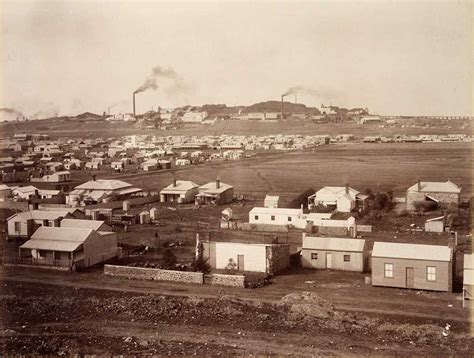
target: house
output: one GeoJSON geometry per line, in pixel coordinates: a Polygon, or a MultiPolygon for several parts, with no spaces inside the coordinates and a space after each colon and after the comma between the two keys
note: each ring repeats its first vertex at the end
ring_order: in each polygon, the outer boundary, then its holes
{"type": "Polygon", "coordinates": [[[196,205],[200,205],[213,204],[218,205],[227,204],[232,202],[234,197],[234,188],[227,184],[221,183],[219,179],[214,182],[210,182],[206,184],[199,187],[199,191],[196,196],[195,201],[196,205]]]}
{"type": "Polygon", "coordinates": [[[147,161],[140,164],[141,167],[143,171],[153,171],[159,169],[160,165],[159,167],[158,161],[154,159],[151,159],[147,161]]]}
{"type": "Polygon", "coordinates": [[[301,252],[301,260],[302,266],[307,268],[328,269],[334,269],[338,270],[364,272],[366,254],[365,251],[365,240],[361,239],[343,238],[315,237],[307,236],[303,233],[302,247],[301,252]]]}
{"type": "Polygon", "coordinates": [[[111,162],[111,168],[116,171],[122,171],[125,167],[125,163],[122,161],[113,161],[115,162],[111,162]]]}
{"type": "MultiPolygon", "coordinates": [[[[250,210],[249,215],[249,223],[252,224],[280,225],[292,225],[299,226],[297,222],[298,220],[303,218],[303,214],[301,209],[285,208],[281,208],[255,207],[250,210]]],[[[306,224],[305,222],[303,228],[306,224]]]]}
{"type": "Polygon", "coordinates": [[[81,204],[85,202],[100,202],[104,200],[125,200],[143,191],[142,189],[134,187],[130,184],[119,180],[112,180],[102,179],[96,180],[94,176],[93,179],[74,188],[74,190],[70,192],[67,198],[67,204],[74,205],[81,204]]]}
{"type": "Polygon", "coordinates": [[[83,212],[77,209],[70,209],[40,210],[33,210],[17,213],[7,218],[7,231],[8,237],[25,238],[29,238],[35,231],[38,227],[42,226],[59,227],[61,220],[65,218],[78,219],[84,219],[85,217],[83,212]]]}
{"type": "Polygon", "coordinates": [[[160,202],[166,202],[187,203],[194,202],[195,198],[199,191],[199,185],[191,181],[177,180],[175,179],[172,183],[160,191],[160,202]]]}
{"type": "Polygon", "coordinates": [[[192,162],[188,159],[186,159],[180,158],[175,161],[175,165],[178,166],[184,166],[192,164],[190,163],[192,162]]]}
{"type": "Polygon", "coordinates": [[[207,259],[211,267],[215,269],[227,269],[240,271],[261,272],[273,275],[289,267],[289,245],[285,244],[262,244],[229,242],[216,242],[202,242],[204,260],[207,259]]]}
{"type": "Polygon", "coordinates": [[[264,207],[269,208],[278,208],[279,196],[274,196],[266,195],[265,199],[264,200],[264,207]]]}
{"type": "Polygon", "coordinates": [[[189,112],[185,113],[182,117],[182,122],[185,123],[200,123],[207,118],[208,114],[206,111],[202,111],[204,112],[189,112]]]}
{"type": "Polygon", "coordinates": [[[91,266],[105,261],[117,256],[118,252],[116,233],[110,232],[100,232],[87,228],[65,227],[41,227],[30,237],[32,238],[19,247],[19,253],[20,259],[34,265],[67,267],[74,270],[91,266]]]}
{"type": "Polygon", "coordinates": [[[5,201],[5,199],[10,198],[12,195],[12,191],[10,187],[4,184],[0,184],[0,201],[5,201]]]}
{"type": "Polygon", "coordinates": [[[474,296],[474,254],[464,254],[464,259],[463,282],[463,298],[471,300],[474,296]]]}
{"type": "Polygon", "coordinates": [[[372,277],[372,285],[393,287],[452,292],[452,249],[447,246],[414,244],[381,242],[375,242],[373,248],[371,257],[372,277]]]}
{"type": "Polygon", "coordinates": [[[454,205],[458,206],[460,202],[460,198],[461,188],[449,180],[445,182],[424,182],[420,181],[409,188],[408,188],[406,196],[406,210],[416,210],[415,206],[417,202],[428,201],[432,201],[436,203],[440,206],[454,205]]]}
{"type": "Polygon", "coordinates": [[[35,187],[30,185],[30,186],[21,187],[17,187],[12,190],[13,195],[17,198],[27,200],[32,198],[35,196],[40,199],[50,199],[60,194],[60,190],[55,190],[39,189],[35,187]]]}
{"type": "Polygon", "coordinates": [[[439,233],[444,232],[445,228],[445,219],[444,215],[439,217],[431,218],[432,219],[427,219],[425,222],[425,231],[428,232],[437,232],[439,233]]]}
{"type": "Polygon", "coordinates": [[[60,221],[60,227],[65,227],[89,229],[97,231],[112,232],[112,228],[103,221],[101,220],[96,220],[74,219],[70,219],[66,218],[60,221]]]}
{"type": "Polygon", "coordinates": [[[367,198],[367,196],[360,193],[347,184],[343,187],[325,186],[314,194],[308,197],[308,207],[310,210],[315,207],[321,205],[325,207],[333,207],[340,212],[350,212],[358,207],[363,207],[367,198]]]}
{"type": "Polygon", "coordinates": [[[45,175],[41,178],[31,178],[30,181],[33,182],[57,183],[61,183],[71,181],[71,175],[69,171],[59,171],[52,174],[46,175],[45,175]]]}

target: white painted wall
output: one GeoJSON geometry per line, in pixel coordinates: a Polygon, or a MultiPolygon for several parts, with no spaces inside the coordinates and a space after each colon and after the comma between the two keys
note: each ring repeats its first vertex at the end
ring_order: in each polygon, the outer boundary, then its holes
{"type": "Polygon", "coordinates": [[[215,242],[216,258],[216,269],[225,269],[227,266],[231,257],[237,266],[237,255],[244,255],[244,271],[262,272],[266,272],[266,247],[263,245],[252,245],[237,243],[231,243],[215,242]]]}

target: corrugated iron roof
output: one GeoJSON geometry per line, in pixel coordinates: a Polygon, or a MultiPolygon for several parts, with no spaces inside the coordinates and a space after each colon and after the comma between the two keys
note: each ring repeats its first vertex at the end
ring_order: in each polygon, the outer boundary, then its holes
{"type": "Polygon", "coordinates": [[[72,252],[76,250],[83,242],[68,241],[58,240],[51,241],[53,240],[40,239],[32,240],[30,239],[22,245],[19,248],[26,249],[46,250],[53,251],[72,252]]]}
{"type": "Polygon", "coordinates": [[[298,215],[301,213],[301,209],[283,208],[277,208],[257,207],[253,207],[249,213],[251,215],[265,214],[272,215],[298,215]]]}
{"type": "Polygon", "coordinates": [[[160,193],[166,194],[168,193],[172,193],[186,191],[199,187],[199,185],[191,181],[177,180],[176,182],[176,186],[174,186],[174,183],[172,183],[163,189],[162,189],[160,193]]]}
{"type": "Polygon", "coordinates": [[[423,192],[429,192],[433,193],[437,192],[452,193],[461,193],[461,188],[449,180],[445,182],[424,182],[416,183],[409,188],[408,191],[423,192]],[[418,187],[420,184],[420,190],[418,187]]]}
{"type": "Polygon", "coordinates": [[[97,231],[104,223],[104,221],[98,220],[94,220],[72,219],[64,219],[60,222],[61,227],[68,228],[78,228],[95,230],[97,231]]]}
{"type": "Polygon", "coordinates": [[[451,248],[447,246],[416,244],[400,243],[380,242],[374,242],[372,253],[372,257],[378,257],[421,260],[444,261],[449,262],[451,259],[451,248]]]}
{"type": "Polygon", "coordinates": [[[303,238],[302,249],[311,249],[333,251],[358,252],[363,252],[365,244],[365,240],[361,239],[338,238],[318,237],[307,236],[303,238]]]}

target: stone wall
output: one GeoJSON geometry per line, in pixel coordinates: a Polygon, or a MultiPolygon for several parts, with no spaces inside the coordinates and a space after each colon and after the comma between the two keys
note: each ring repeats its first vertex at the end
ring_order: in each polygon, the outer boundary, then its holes
{"type": "Polygon", "coordinates": [[[122,266],[108,265],[104,265],[104,274],[107,275],[132,279],[151,280],[156,280],[178,282],[190,283],[203,284],[203,274],[198,272],[191,272],[168,270],[155,269],[135,267],[122,266]]]}
{"type": "Polygon", "coordinates": [[[251,231],[255,231],[276,232],[283,232],[285,233],[289,231],[288,227],[286,226],[282,226],[266,224],[245,223],[243,223],[242,228],[242,230],[251,231]]]}
{"type": "Polygon", "coordinates": [[[241,287],[245,287],[245,276],[243,275],[236,275],[214,274],[207,274],[209,275],[204,275],[204,283],[208,284],[224,286],[241,287]]]}

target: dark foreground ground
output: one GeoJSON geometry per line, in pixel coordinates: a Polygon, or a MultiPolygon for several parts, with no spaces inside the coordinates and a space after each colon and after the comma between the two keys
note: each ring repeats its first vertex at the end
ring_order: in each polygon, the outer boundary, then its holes
{"type": "Polygon", "coordinates": [[[470,356],[474,348],[474,340],[470,335],[469,309],[463,309],[453,294],[415,292],[350,285],[342,281],[337,274],[315,274],[299,278],[293,275],[283,276],[273,284],[262,289],[223,289],[213,286],[185,285],[112,279],[103,276],[98,272],[75,274],[45,272],[36,274],[30,270],[9,268],[5,272],[0,298],[2,310],[2,335],[0,339],[4,355],[21,354],[25,355],[122,354],[129,355],[204,356],[257,355],[332,356],[367,355],[382,356],[470,356]],[[403,307],[406,301],[406,315],[403,307]]]}

